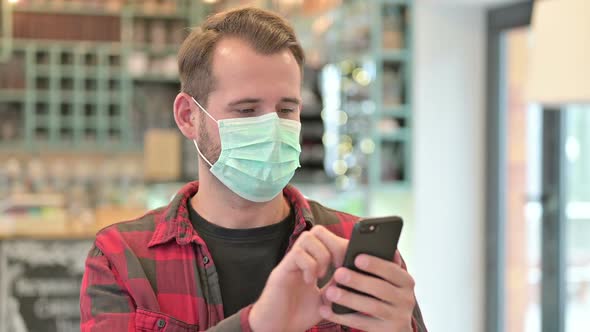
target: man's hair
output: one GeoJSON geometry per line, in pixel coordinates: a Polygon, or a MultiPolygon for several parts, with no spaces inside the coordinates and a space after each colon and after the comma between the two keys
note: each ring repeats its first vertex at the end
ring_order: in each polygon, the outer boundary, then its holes
{"type": "Polygon", "coordinates": [[[236,37],[245,41],[257,52],[261,54],[274,54],[286,49],[291,52],[302,71],[304,60],[304,53],[292,27],[286,20],[271,12],[257,8],[247,7],[218,13],[209,17],[197,28],[193,30],[181,45],[178,55],[178,65],[182,91],[189,94],[206,107],[209,93],[214,90],[215,86],[212,68],[212,56],[218,42],[225,37],[236,37]]]}

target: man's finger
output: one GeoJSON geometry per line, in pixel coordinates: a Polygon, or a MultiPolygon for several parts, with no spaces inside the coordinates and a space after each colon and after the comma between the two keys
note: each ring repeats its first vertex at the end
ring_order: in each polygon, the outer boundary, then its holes
{"type": "Polygon", "coordinates": [[[290,254],[291,258],[294,262],[295,268],[299,269],[303,275],[305,283],[309,284],[315,282],[317,274],[317,262],[304,250],[300,248],[294,248],[290,254]]]}
{"type": "Polygon", "coordinates": [[[394,263],[395,263],[400,266],[403,266],[403,262],[401,256],[401,255],[397,249],[394,256],[394,263]]]}
{"type": "Polygon", "coordinates": [[[375,330],[375,326],[377,326],[380,322],[378,319],[361,314],[357,313],[351,314],[341,314],[341,315],[334,313],[329,305],[325,305],[320,308],[320,315],[325,319],[334,323],[363,331],[368,331],[375,330]]]}
{"type": "Polygon", "coordinates": [[[355,263],[356,267],[362,270],[379,277],[398,287],[414,287],[414,280],[401,266],[393,262],[388,261],[372,256],[364,254],[356,256],[355,263]]]}
{"type": "Polygon", "coordinates": [[[327,290],[326,295],[329,301],[336,303],[349,308],[369,315],[382,320],[388,320],[392,318],[393,306],[378,299],[364,295],[358,294],[333,285],[327,290]]]}
{"type": "Polygon", "coordinates": [[[401,289],[384,280],[345,268],[340,268],[335,271],[334,276],[335,281],[344,286],[346,286],[374,297],[386,302],[391,303],[395,302],[396,298],[401,297],[401,289]]]}
{"type": "Polygon", "coordinates": [[[303,249],[310,255],[318,262],[318,273],[317,277],[323,277],[326,273],[329,267],[331,260],[331,254],[328,248],[313,234],[306,232],[302,236],[298,245],[303,249]]]}
{"type": "Polygon", "coordinates": [[[341,266],[344,260],[346,249],[349,241],[336,235],[331,232],[324,227],[319,225],[313,227],[310,232],[313,234],[327,247],[331,254],[333,264],[337,267],[341,266]]]}

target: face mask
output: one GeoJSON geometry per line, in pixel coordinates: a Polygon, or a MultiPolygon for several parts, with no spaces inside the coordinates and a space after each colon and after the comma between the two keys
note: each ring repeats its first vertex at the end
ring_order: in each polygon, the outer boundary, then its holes
{"type": "Polygon", "coordinates": [[[200,156],[209,164],[211,173],[229,189],[244,199],[255,202],[266,202],[271,200],[279,194],[292,178],[296,169],[300,167],[299,158],[301,150],[299,139],[301,124],[296,121],[279,118],[275,112],[256,117],[216,120],[192,97],[198,107],[207,115],[218,124],[219,133],[221,144],[221,152],[218,160],[212,165],[201,152],[196,141],[193,141],[200,156]]]}

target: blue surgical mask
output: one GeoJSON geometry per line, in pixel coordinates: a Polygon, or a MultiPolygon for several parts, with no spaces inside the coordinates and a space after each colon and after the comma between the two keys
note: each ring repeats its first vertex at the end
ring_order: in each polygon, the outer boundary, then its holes
{"type": "Polygon", "coordinates": [[[301,151],[299,140],[301,128],[301,124],[295,120],[280,119],[275,112],[255,117],[216,120],[192,97],[198,107],[218,125],[221,147],[221,152],[217,161],[213,165],[201,152],[195,139],[193,141],[200,156],[210,167],[210,172],[229,189],[244,199],[255,202],[268,202],[277,196],[291,180],[296,169],[300,167],[299,158],[301,151]]]}

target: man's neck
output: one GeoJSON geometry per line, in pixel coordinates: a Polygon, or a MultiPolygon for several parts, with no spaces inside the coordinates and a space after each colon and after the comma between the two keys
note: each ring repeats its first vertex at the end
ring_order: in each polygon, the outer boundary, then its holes
{"type": "Polygon", "coordinates": [[[208,221],[221,227],[238,229],[251,228],[266,226],[277,223],[283,220],[289,215],[290,207],[285,197],[281,194],[268,202],[257,203],[246,200],[240,197],[227,188],[206,169],[200,171],[199,190],[191,200],[192,207],[196,210],[199,215],[208,221]]]}

